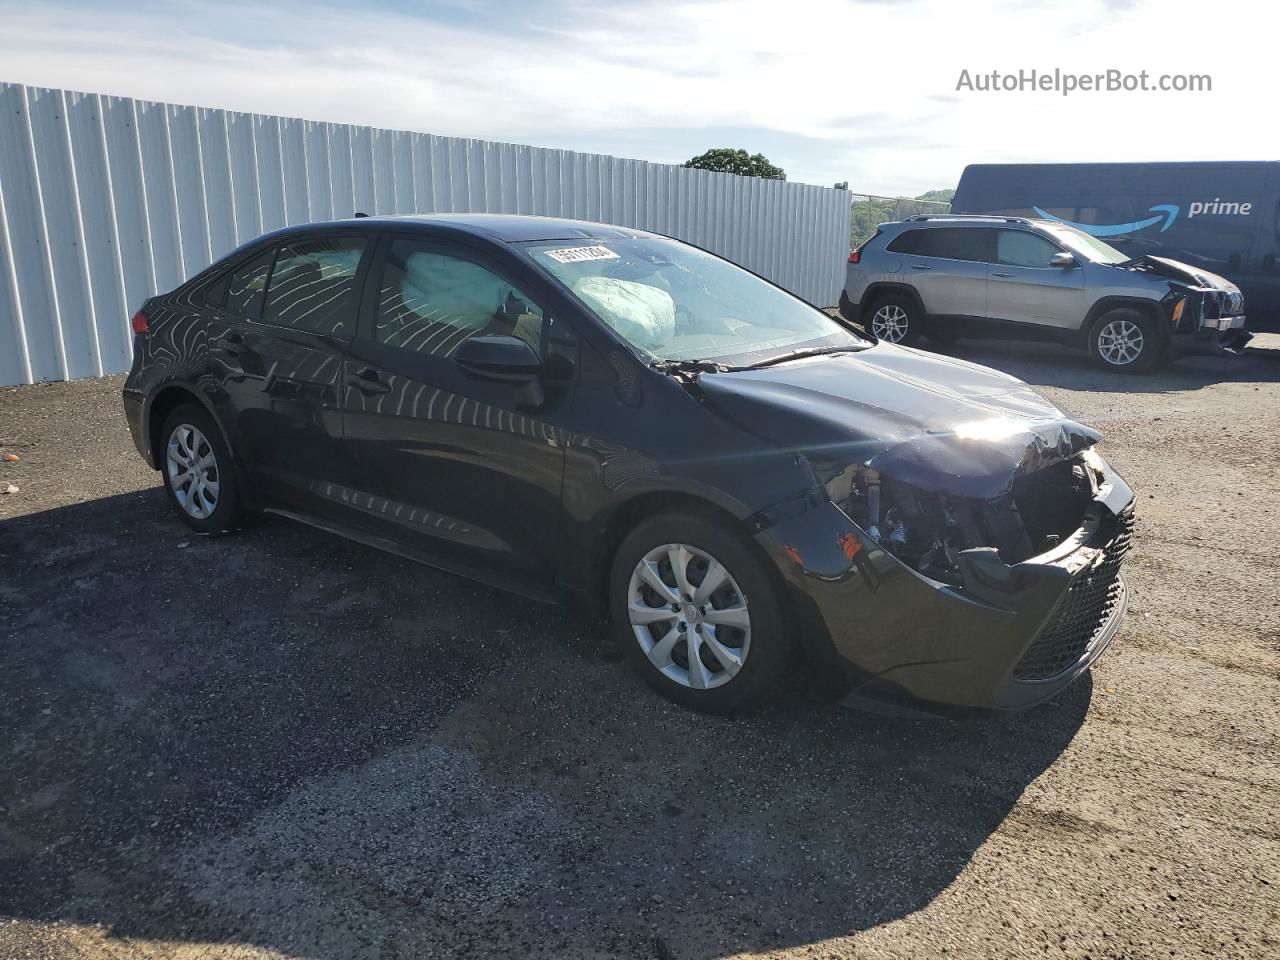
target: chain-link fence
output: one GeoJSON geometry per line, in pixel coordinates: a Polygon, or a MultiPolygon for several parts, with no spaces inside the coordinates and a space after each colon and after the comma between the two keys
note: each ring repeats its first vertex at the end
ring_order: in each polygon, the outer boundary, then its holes
{"type": "Polygon", "coordinates": [[[880,223],[900,220],[914,215],[946,213],[950,212],[951,204],[947,202],[896,197],[888,197],[854,193],[852,197],[851,246],[855,247],[871,237],[880,223]]]}

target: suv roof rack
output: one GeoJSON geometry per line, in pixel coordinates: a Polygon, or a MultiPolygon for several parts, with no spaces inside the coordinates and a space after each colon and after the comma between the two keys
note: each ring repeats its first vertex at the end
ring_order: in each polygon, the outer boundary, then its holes
{"type": "Polygon", "coordinates": [[[1022,223],[1031,224],[1031,218],[1012,216],[973,214],[962,214],[948,213],[946,214],[919,214],[905,218],[906,222],[919,221],[959,219],[990,220],[1003,222],[1022,223]]]}

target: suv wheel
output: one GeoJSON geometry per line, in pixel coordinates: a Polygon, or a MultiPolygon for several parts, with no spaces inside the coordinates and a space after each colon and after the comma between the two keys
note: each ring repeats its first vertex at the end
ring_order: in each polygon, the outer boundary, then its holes
{"type": "Polygon", "coordinates": [[[696,514],[661,514],[641,523],[622,541],[614,557],[609,584],[609,604],[617,644],[646,682],[664,696],[687,707],[711,713],[728,713],[760,702],[773,695],[798,658],[787,634],[779,588],[756,548],[742,537],[696,514]]]}
{"type": "Polygon", "coordinates": [[[216,425],[206,412],[193,404],[183,404],[170,413],[163,426],[161,435],[164,439],[161,467],[166,493],[179,518],[196,532],[203,534],[223,533],[232,528],[239,512],[236,485],[229,452],[216,425]]]}
{"type": "Polygon", "coordinates": [[[909,344],[916,341],[920,333],[921,318],[915,304],[907,297],[895,295],[876,301],[868,323],[870,331],[877,339],[894,344],[909,344]]]}
{"type": "Polygon", "coordinates": [[[1115,371],[1138,372],[1149,371],[1164,359],[1167,341],[1152,318],[1138,310],[1122,308],[1105,312],[1095,323],[1090,334],[1090,352],[1097,363],[1104,368],[1115,371]]]}

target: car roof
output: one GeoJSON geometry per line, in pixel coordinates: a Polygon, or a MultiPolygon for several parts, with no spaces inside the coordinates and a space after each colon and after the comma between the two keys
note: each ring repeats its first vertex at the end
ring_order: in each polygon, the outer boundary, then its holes
{"type": "Polygon", "coordinates": [[[272,239],[331,229],[371,231],[390,230],[402,231],[419,227],[425,232],[437,235],[465,235],[508,243],[548,240],[620,239],[658,236],[648,232],[620,226],[572,219],[526,215],[480,213],[460,213],[456,214],[425,214],[386,216],[361,216],[347,219],[301,224],[283,228],[266,235],[272,239]]]}

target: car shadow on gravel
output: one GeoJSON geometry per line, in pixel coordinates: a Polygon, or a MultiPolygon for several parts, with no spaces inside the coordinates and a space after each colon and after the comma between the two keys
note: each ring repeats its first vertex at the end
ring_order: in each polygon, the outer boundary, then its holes
{"type": "Polygon", "coordinates": [[[1076,390],[1165,394],[1199,390],[1214,384],[1229,382],[1280,382],[1280,349],[1247,350],[1242,356],[1204,354],[1184,356],[1148,373],[1119,373],[1101,369],[1083,351],[1052,343],[972,339],[964,339],[944,346],[925,342],[925,349],[995,368],[1033,384],[1053,386],[1076,390]]]}
{"type": "Polygon", "coordinates": [[[535,955],[706,956],[811,943],[868,928],[921,909],[949,885],[1031,784],[1068,746],[1089,708],[1087,681],[1028,714],[947,722],[890,721],[856,714],[797,689],[770,711],[729,719],[695,715],[658,699],[600,644],[600,629],[572,614],[533,604],[284,522],[264,522],[224,539],[194,538],[172,518],[158,488],[0,522],[0,550],[8,572],[0,586],[0,726],[10,737],[0,761],[0,915],[99,926],[105,938],[244,944],[324,958],[516,954],[535,955]]]}

